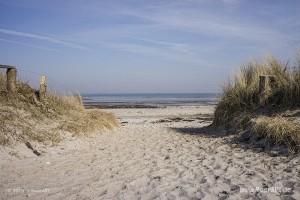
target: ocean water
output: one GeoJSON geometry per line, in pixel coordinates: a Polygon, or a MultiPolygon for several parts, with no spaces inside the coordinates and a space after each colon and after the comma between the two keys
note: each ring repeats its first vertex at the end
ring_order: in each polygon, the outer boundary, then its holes
{"type": "Polygon", "coordinates": [[[161,94],[156,94],[150,93],[152,94],[82,94],[83,100],[84,105],[97,105],[105,107],[109,107],[133,106],[131,107],[138,106],[151,106],[155,107],[166,106],[173,106],[184,105],[189,106],[215,104],[219,101],[219,94],[215,93],[193,93],[181,94],[183,93],[178,94],[172,93],[165,94],[159,93],[161,94]]]}

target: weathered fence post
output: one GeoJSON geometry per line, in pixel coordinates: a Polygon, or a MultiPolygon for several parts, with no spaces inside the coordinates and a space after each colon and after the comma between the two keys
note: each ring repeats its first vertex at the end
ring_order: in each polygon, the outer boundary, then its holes
{"type": "Polygon", "coordinates": [[[260,76],[259,77],[259,101],[261,106],[264,106],[266,103],[270,94],[272,89],[274,86],[276,79],[275,81],[275,76],[269,75],[262,75],[260,76]]]}
{"type": "Polygon", "coordinates": [[[8,68],[7,69],[6,75],[7,77],[7,89],[8,95],[12,95],[16,93],[17,89],[16,84],[17,71],[16,68],[10,67],[8,68]]]}
{"type": "Polygon", "coordinates": [[[41,76],[40,80],[40,84],[39,95],[40,100],[44,100],[46,96],[47,88],[47,81],[46,76],[41,76]]]}

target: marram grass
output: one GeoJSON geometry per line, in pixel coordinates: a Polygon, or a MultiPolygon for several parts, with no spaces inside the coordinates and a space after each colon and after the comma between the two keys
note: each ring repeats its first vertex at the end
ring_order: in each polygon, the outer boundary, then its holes
{"type": "Polygon", "coordinates": [[[18,80],[17,87],[17,94],[12,97],[8,97],[6,91],[6,80],[4,74],[0,74],[0,145],[7,145],[16,142],[34,141],[48,143],[58,143],[69,133],[76,136],[81,135],[86,135],[106,129],[110,129],[117,126],[117,121],[113,115],[99,110],[85,110],[82,103],[81,97],[78,95],[71,95],[65,96],[50,92],[42,102],[38,100],[35,90],[28,84],[18,80]]]}
{"type": "Polygon", "coordinates": [[[280,117],[273,117],[275,112],[276,114],[288,109],[296,109],[300,107],[300,61],[298,58],[298,63],[291,65],[280,61],[273,57],[269,57],[261,62],[254,61],[242,66],[240,71],[231,82],[227,83],[223,89],[223,94],[219,103],[216,108],[214,115],[214,126],[222,126],[226,128],[239,129],[245,129],[250,127],[253,133],[262,135],[271,138],[275,141],[284,143],[288,145],[299,145],[300,143],[299,137],[300,133],[299,123],[291,122],[284,118],[280,117]],[[275,77],[275,83],[273,87],[269,88],[267,95],[267,102],[262,106],[259,101],[259,75],[271,75],[275,77]],[[257,118],[256,123],[250,123],[251,118],[255,118],[260,115],[266,116],[257,118]]]}
{"type": "Polygon", "coordinates": [[[272,117],[268,117],[262,116],[264,117],[259,117],[253,121],[253,123],[251,127],[251,131],[255,134],[263,135],[264,136],[272,141],[275,141],[276,143],[285,144],[288,146],[294,146],[300,144],[300,124],[286,119],[286,118],[279,116],[272,117]]]}

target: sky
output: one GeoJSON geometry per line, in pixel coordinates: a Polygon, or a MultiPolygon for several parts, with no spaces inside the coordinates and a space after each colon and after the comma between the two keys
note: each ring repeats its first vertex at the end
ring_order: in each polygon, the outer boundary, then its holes
{"type": "Polygon", "coordinates": [[[226,81],[244,64],[253,59],[260,59],[271,54],[285,61],[293,59],[300,46],[300,0],[139,0],[0,0],[0,64],[7,64],[17,66],[19,78],[28,81],[34,85],[38,83],[39,75],[44,74],[48,77],[48,83],[51,90],[67,92],[98,93],[164,93],[219,92],[226,81]]]}

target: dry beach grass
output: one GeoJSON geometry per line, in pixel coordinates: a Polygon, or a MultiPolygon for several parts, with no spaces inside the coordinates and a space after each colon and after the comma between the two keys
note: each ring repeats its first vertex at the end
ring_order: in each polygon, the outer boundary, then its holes
{"type": "Polygon", "coordinates": [[[57,143],[69,134],[72,135],[87,135],[106,128],[109,129],[117,126],[117,121],[112,114],[104,112],[100,110],[85,110],[81,101],[81,97],[77,95],[73,96],[73,95],[64,96],[50,92],[43,101],[39,101],[35,90],[26,83],[18,80],[17,89],[17,93],[13,96],[8,96],[5,89],[6,81],[4,74],[0,74],[1,95],[0,98],[0,144],[5,145],[11,144],[15,142],[22,142],[33,141],[51,143],[57,143]]]}
{"type": "MultiPolygon", "coordinates": [[[[123,108],[110,109],[111,114],[96,109],[84,110],[80,96],[62,96],[50,93],[44,101],[38,100],[33,89],[27,84],[19,82],[17,95],[14,99],[5,97],[5,93],[1,92],[0,110],[0,142],[7,146],[0,146],[0,199],[148,199],[270,199],[274,200],[291,199],[300,199],[300,157],[296,154],[290,154],[286,151],[279,150],[265,151],[264,147],[271,143],[288,146],[291,150],[295,150],[300,141],[299,111],[298,74],[299,70],[289,70],[281,63],[272,57],[265,63],[250,63],[233,82],[226,87],[219,105],[179,106],[171,106],[152,108],[123,108]],[[266,105],[261,106],[258,98],[259,90],[258,86],[259,74],[273,74],[278,80],[276,87],[269,91],[266,105]],[[244,145],[241,139],[252,141],[251,135],[257,137],[261,146],[257,147],[244,145]],[[120,121],[120,127],[111,131],[104,131],[118,125],[115,115],[120,121]],[[231,130],[235,134],[229,135],[223,127],[231,130]],[[26,141],[38,141],[33,146],[26,141]],[[90,137],[68,137],[86,135],[90,137]],[[100,130],[101,134],[91,134],[100,130]],[[62,140],[66,136],[69,140],[62,140]],[[216,130],[216,126],[222,127],[216,130]]],[[[5,81],[1,75],[0,80],[5,81]]]]}
{"type": "Polygon", "coordinates": [[[291,66],[287,63],[284,63],[273,57],[268,57],[262,62],[251,62],[244,66],[232,82],[228,83],[224,88],[222,97],[216,109],[214,117],[214,125],[218,126],[222,126],[228,129],[234,129],[235,132],[249,130],[254,134],[265,136],[270,139],[275,143],[283,143],[293,149],[297,148],[300,143],[299,139],[300,135],[299,122],[293,118],[285,117],[285,111],[290,109],[295,110],[299,108],[300,104],[300,60],[295,65],[291,66]],[[259,80],[260,75],[269,75],[273,76],[275,80],[274,85],[267,90],[267,98],[265,104],[261,105],[260,101],[259,80]]]}

